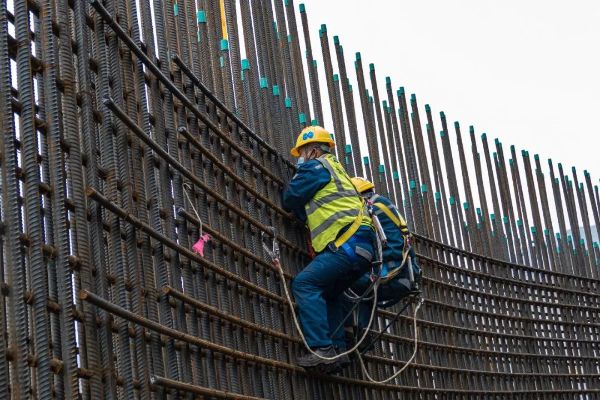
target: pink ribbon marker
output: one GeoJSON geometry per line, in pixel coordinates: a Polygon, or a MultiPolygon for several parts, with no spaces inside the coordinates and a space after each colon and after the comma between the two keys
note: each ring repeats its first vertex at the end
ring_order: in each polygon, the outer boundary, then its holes
{"type": "Polygon", "coordinates": [[[197,242],[193,245],[192,250],[201,256],[204,257],[204,247],[207,242],[211,239],[211,237],[208,233],[201,235],[197,242]]]}

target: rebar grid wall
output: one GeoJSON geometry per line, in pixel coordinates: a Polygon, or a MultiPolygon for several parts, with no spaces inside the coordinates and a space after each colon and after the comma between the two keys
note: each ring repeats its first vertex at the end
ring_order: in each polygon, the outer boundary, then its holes
{"type": "MultiPolygon", "coordinates": [[[[235,399],[440,399],[445,398],[592,399],[600,397],[599,248],[590,238],[600,227],[598,186],[585,171],[583,181],[550,163],[546,177],[536,156],[505,151],[498,140],[492,150],[484,134],[479,142],[470,128],[471,153],[465,151],[458,122],[452,134],[442,112],[438,138],[430,106],[421,107],[386,77],[384,90],[379,91],[374,66],[369,66],[369,84],[359,54],[355,61],[358,83],[350,83],[339,38],[334,37],[332,49],[325,25],[321,27],[320,38],[338,155],[351,173],[367,175],[402,208],[416,231],[420,262],[424,270],[424,305],[418,321],[419,349],[415,363],[386,386],[366,382],[355,364],[341,376],[311,376],[294,365],[294,357],[302,348],[283,297],[282,283],[260,246],[260,233],[275,225],[288,280],[308,261],[304,232],[280,207],[280,192],[295,171],[286,154],[297,132],[306,125],[323,122],[325,104],[320,97],[323,72],[314,60],[306,11],[291,0],[192,1],[134,0],[0,1],[0,106],[1,196],[0,399],[230,398],[235,399]],[[212,236],[203,258],[189,249],[202,232],[212,236]],[[366,130],[369,156],[361,158],[358,137],[366,130]],[[335,52],[338,73],[334,73],[331,53],[335,52]]],[[[400,367],[412,351],[411,319],[403,315],[365,360],[371,373],[381,380],[400,367]]],[[[394,310],[380,311],[376,323],[380,327],[394,315],[394,310]]]]}

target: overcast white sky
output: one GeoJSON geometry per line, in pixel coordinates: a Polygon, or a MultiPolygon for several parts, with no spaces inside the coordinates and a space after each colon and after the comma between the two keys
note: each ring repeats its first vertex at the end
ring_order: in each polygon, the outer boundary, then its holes
{"type": "Polygon", "coordinates": [[[470,125],[474,125],[477,133],[487,132],[489,139],[499,138],[507,151],[510,144],[540,155],[545,169],[547,157],[563,164],[570,173],[570,166],[589,170],[595,183],[600,179],[600,50],[600,1],[553,1],[431,0],[427,1],[383,0],[372,1],[342,0],[305,0],[311,31],[314,56],[319,62],[323,74],[318,34],[319,25],[326,22],[332,50],[334,35],[338,35],[343,46],[351,81],[356,85],[353,63],[355,51],[361,51],[365,72],[371,62],[375,64],[381,93],[386,76],[391,76],[394,89],[404,85],[407,94],[416,93],[422,112],[424,104],[429,102],[436,118],[440,110],[445,112],[449,122],[460,120],[464,135],[470,125]]]}

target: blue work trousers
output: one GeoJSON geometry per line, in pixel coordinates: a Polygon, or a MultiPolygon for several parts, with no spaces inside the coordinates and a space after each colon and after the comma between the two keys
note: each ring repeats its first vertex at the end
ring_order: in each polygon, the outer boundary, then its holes
{"type": "Polygon", "coordinates": [[[331,337],[333,332],[343,320],[347,309],[347,300],[343,293],[348,288],[360,277],[370,270],[371,260],[355,253],[358,246],[360,254],[369,253],[374,254],[371,238],[353,236],[344,247],[334,252],[327,248],[317,255],[294,279],[292,283],[292,290],[297,304],[301,326],[308,344],[312,348],[325,347],[333,344],[341,350],[346,349],[345,334],[343,326],[335,333],[335,337],[331,337]]]}

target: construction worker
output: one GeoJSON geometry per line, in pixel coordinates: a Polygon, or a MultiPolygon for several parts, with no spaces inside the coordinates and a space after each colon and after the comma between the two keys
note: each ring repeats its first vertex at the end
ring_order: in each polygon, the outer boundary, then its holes
{"type": "Polygon", "coordinates": [[[330,134],[322,127],[310,126],[301,131],[291,154],[298,158],[297,171],[283,195],[283,207],[307,224],[316,256],[293,280],[292,289],[298,308],[299,319],[306,342],[313,352],[298,358],[298,365],[307,368],[318,367],[330,372],[348,360],[346,355],[335,360],[326,360],[321,357],[334,357],[346,349],[344,329],[338,330],[332,339],[331,335],[344,318],[345,300],[343,292],[368,271],[374,256],[374,233],[371,220],[364,205],[364,201],[358,194],[344,168],[331,152],[334,147],[334,142],[330,134]]]}
{"type": "MultiPolygon", "coordinates": [[[[357,191],[372,204],[372,212],[377,216],[386,237],[386,241],[382,252],[381,279],[377,294],[378,306],[386,308],[394,305],[416,288],[421,279],[421,270],[417,263],[414,251],[410,245],[410,234],[406,222],[396,207],[388,198],[375,193],[374,184],[363,178],[355,177],[351,180],[357,191]]],[[[358,326],[361,331],[368,326],[372,311],[372,300],[362,301],[359,307],[358,326]]],[[[368,272],[356,281],[351,288],[356,295],[361,296],[371,285],[371,277],[368,272]]]]}

